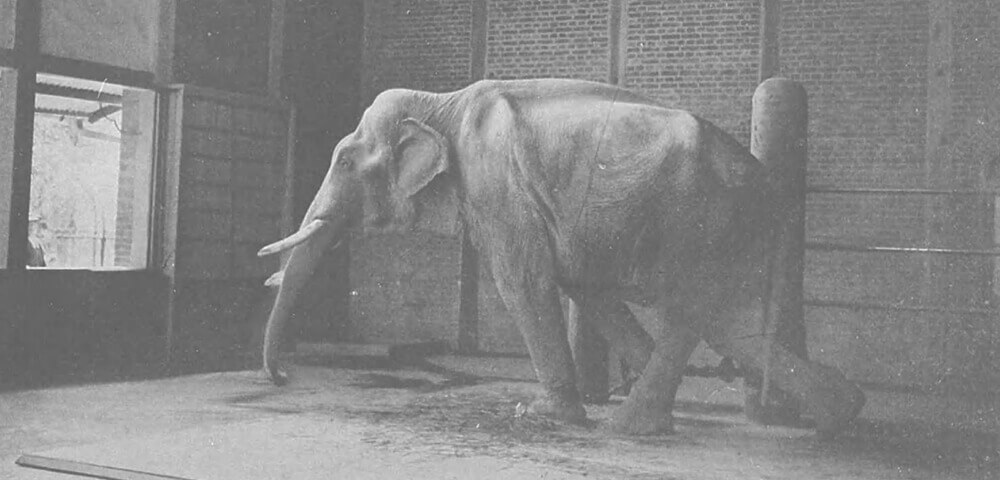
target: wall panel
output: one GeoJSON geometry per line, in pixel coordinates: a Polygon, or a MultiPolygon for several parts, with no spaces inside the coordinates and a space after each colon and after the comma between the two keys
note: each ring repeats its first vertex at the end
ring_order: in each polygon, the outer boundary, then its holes
{"type": "Polygon", "coordinates": [[[159,2],[144,0],[62,0],[41,2],[41,19],[40,48],[43,53],[59,57],[88,61],[145,72],[154,72],[156,64],[160,15],[159,2]]]}
{"type": "Polygon", "coordinates": [[[279,268],[277,257],[259,259],[255,253],[260,247],[281,237],[288,220],[284,216],[288,199],[286,173],[290,159],[291,109],[285,102],[185,85],[174,88],[170,100],[175,117],[170,127],[166,182],[167,198],[176,198],[177,202],[167,214],[163,243],[172,285],[171,352],[173,366],[183,372],[247,366],[246,360],[256,356],[270,296],[262,281],[279,268]]]}

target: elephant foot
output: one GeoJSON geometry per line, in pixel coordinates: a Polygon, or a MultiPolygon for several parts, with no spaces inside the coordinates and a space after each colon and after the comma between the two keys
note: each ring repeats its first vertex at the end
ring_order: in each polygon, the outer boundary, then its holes
{"type": "Polygon", "coordinates": [[[659,409],[637,408],[626,403],[614,412],[607,426],[607,430],[620,435],[635,435],[639,436],[650,435],[668,435],[674,433],[672,413],[668,412],[663,412],[659,409]]]}
{"type": "Polygon", "coordinates": [[[581,402],[577,401],[568,401],[554,398],[547,395],[531,402],[527,410],[528,414],[543,416],[567,423],[577,425],[584,425],[586,422],[586,412],[581,402]]]}

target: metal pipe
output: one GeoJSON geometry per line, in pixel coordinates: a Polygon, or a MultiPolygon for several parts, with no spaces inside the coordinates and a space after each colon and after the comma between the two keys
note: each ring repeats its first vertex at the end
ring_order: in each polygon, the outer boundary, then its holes
{"type": "Polygon", "coordinates": [[[828,186],[811,186],[807,188],[807,193],[814,194],[867,194],[890,195],[944,195],[967,196],[995,196],[1000,195],[1000,191],[968,189],[943,189],[921,188],[860,188],[828,186]]]}
{"type": "Polygon", "coordinates": [[[877,246],[830,242],[810,241],[805,243],[807,250],[822,251],[840,251],[870,253],[898,253],[921,254],[932,254],[955,255],[1000,257],[1000,249],[973,249],[930,247],[877,246]]]}
{"type": "Polygon", "coordinates": [[[855,310],[878,310],[941,313],[968,315],[995,315],[1000,313],[1000,310],[993,308],[963,308],[941,307],[926,305],[908,305],[888,303],[842,301],[822,299],[805,299],[804,304],[810,307],[820,307],[837,308],[855,310]]]}

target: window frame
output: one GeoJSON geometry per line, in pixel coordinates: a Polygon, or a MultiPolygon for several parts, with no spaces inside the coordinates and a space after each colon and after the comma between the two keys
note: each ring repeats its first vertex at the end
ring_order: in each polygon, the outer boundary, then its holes
{"type": "MultiPolygon", "coordinates": [[[[134,85],[121,84],[108,79],[108,83],[127,88],[134,88],[146,90],[153,95],[153,116],[151,120],[153,132],[149,153],[152,164],[148,166],[150,173],[147,186],[149,194],[146,200],[146,209],[148,213],[146,221],[146,233],[145,260],[141,266],[115,267],[42,267],[30,268],[34,270],[57,271],[130,272],[153,270],[154,249],[157,244],[155,240],[157,230],[155,200],[158,186],[159,166],[162,157],[161,152],[161,146],[164,141],[162,124],[164,120],[160,110],[164,107],[164,96],[158,90],[134,85]]],[[[35,75],[35,95],[39,93],[37,80],[39,75],[57,75],[64,78],[97,81],[102,81],[84,77],[55,74],[48,71],[38,71],[35,75]]]]}
{"type": "Polygon", "coordinates": [[[115,273],[162,270],[158,264],[162,256],[158,239],[163,217],[158,200],[162,194],[162,168],[167,120],[165,102],[169,88],[156,84],[154,73],[134,70],[82,60],[62,58],[40,53],[41,10],[38,0],[16,0],[14,25],[15,29],[13,49],[0,48],[0,66],[13,70],[16,77],[14,96],[16,101],[13,130],[13,162],[11,176],[10,216],[5,239],[0,234],[0,241],[6,241],[8,246],[6,265],[0,265],[0,271],[27,271],[27,255],[35,106],[38,74],[48,74],[94,81],[105,81],[127,87],[146,89],[155,95],[154,127],[150,184],[147,252],[145,266],[121,269],[71,268],[47,268],[43,271],[89,271],[115,273]]]}

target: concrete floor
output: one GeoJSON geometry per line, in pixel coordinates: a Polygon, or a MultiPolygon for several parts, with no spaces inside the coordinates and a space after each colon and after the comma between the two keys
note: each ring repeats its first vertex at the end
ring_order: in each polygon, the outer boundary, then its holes
{"type": "Polygon", "coordinates": [[[742,417],[740,386],[710,379],[686,379],[679,395],[676,435],[638,438],[614,437],[599,428],[614,406],[588,407],[592,427],[572,427],[518,414],[518,403],[528,401],[537,389],[526,359],[436,357],[418,366],[398,368],[298,366],[291,386],[275,388],[258,372],[228,372],[149,381],[68,387],[0,394],[0,478],[63,479],[76,477],[20,467],[13,463],[22,454],[33,454],[194,479],[431,478],[621,478],[726,479],[730,478],[959,479],[1000,478],[994,405],[975,405],[921,395],[868,392],[869,402],[855,426],[836,440],[820,441],[807,429],[752,425],[742,417]]]}

